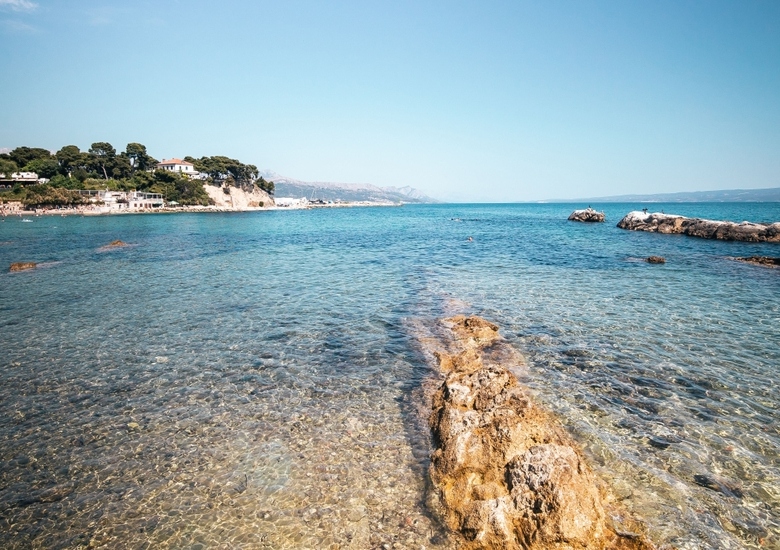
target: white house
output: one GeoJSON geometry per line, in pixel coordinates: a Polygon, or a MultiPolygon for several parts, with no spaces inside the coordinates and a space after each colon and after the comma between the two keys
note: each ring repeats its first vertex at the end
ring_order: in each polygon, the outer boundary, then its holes
{"type": "Polygon", "coordinates": [[[39,179],[38,174],[33,172],[14,172],[9,177],[5,174],[0,173],[0,180],[7,181],[22,183],[38,183],[39,179]]]}
{"type": "Polygon", "coordinates": [[[141,192],[133,191],[128,194],[128,205],[130,209],[139,209],[158,208],[163,206],[164,202],[162,194],[141,192]]]}
{"type": "Polygon", "coordinates": [[[103,206],[98,210],[102,212],[111,212],[127,210],[144,210],[163,207],[164,203],[162,194],[141,192],[133,191],[129,192],[117,191],[105,191],[93,192],[85,191],[79,191],[83,195],[88,193],[92,201],[99,200],[103,202],[103,206]]]}
{"type": "Polygon", "coordinates": [[[156,169],[177,172],[178,172],[191,177],[199,174],[199,172],[195,170],[193,164],[176,158],[164,160],[156,165],[156,169]]]}

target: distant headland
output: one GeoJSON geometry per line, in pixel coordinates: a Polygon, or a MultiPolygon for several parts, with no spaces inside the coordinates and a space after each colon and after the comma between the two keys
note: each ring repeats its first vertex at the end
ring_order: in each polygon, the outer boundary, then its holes
{"type": "Polygon", "coordinates": [[[634,194],[578,199],[544,201],[556,203],[583,202],[595,203],[630,202],[661,202],[665,203],[688,202],[780,202],[780,187],[775,188],[719,190],[707,191],[683,192],[652,194],[634,194]]]}
{"type": "Polygon", "coordinates": [[[117,213],[191,211],[243,211],[256,209],[389,205],[438,202],[410,187],[379,187],[367,184],[310,183],[285,177],[270,171],[259,171],[256,166],[225,156],[171,158],[160,161],[152,157],[142,143],[128,143],[124,151],[118,151],[109,142],[94,142],[86,152],[73,145],[68,145],[55,152],[44,148],[23,146],[0,153],[0,211],[5,215],[26,210],[42,213],[112,214],[117,213]]]}
{"type": "Polygon", "coordinates": [[[152,157],[142,143],[128,143],[124,151],[118,152],[109,142],[94,142],[87,151],[81,151],[77,145],[66,145],[54,153],[44,148],[22,146],[0,155],[0,204],[17,206],[27,210],[77,209],[90,212],[105,213],[184,207],[233,206],[233,195],[250,195],[254,198],[241,206],[273,206],[274,184],[261,177],[256,166],[225,156],[171,158],[160,161],[152,157]]]}

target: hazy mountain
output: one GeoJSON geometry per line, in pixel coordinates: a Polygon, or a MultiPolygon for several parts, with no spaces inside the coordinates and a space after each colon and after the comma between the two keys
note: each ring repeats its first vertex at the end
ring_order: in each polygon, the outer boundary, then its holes
{"type": "Polygon", "coordinates": [[[636,194],[568,200],[558,200],[549,202],[589,202],[593,203],[604,202],[663,202],[667,203],[682,202],[780,202],[780,188],[766,188],[762,189],[746,189],[686,192],[655,194],[636,194]]]}
{"type": "Polygon", "coordinates": [[[418,190],[408,186],[402,187],[380,187],[369,184],[354,184],[327,182],[306,182],[286,177],[269,170],[261,170],[260,175],[265,179],[275,183],[275,196],[279,197],[306,198],[310,200],[322,199],[328,201],[372,201],[376,202],[433,203],[438,202],[418,190]]]}

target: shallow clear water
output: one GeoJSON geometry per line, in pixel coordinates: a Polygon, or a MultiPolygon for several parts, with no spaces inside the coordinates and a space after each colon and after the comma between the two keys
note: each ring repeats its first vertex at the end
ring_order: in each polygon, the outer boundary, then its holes
{"type": "MultiPolygon", "coordinates": [[[[432,373],[420,350],[418,328],[453,313],[476,313],[494,321],[529,360],[522,380],[564,420],[625,504],[644,518],[654,541],[682,548],[780,548],[780,441],[776,373],[780,358],[780,270],[735,263],[729,256],[780,255],[780,245],[718,242],[678,236],[628,232],[613,227],[623,214],[641,205],[605,205],[608,223],[592,225],[565,221],[574,205],[440,205],[234,214],[141,215],[92,218],[35,217],[29,224],[12,217],[0,223],[0,268],[18,260],[43,262],[36,271],[0,274],[0,548],[292,548],[453,547],[425,505],[428,438],[419,415],[419,386],[432,373]],[[640,261],[649,254],[667,257],[661,267],[640,261]],[[100,249],[116,238],[132,245],[121,249],[100,249]]],[[[780,204],[652,205],[659,210],[714,219],[780,221],[780,204]]]]}

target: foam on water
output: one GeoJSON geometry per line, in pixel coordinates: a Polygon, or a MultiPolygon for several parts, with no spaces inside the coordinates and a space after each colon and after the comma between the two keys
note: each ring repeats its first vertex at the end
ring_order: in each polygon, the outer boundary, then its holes
{"type": "MultiPolygon", "coordinates": [[[[607,206],[608,224],[584,225],[566,221],[571,206],[439,206],[237,214],[133,216],[97,218],[39,218],[31,225],[9,219],[0,226],[0,266],[17,261],[45,262],[49,268],[0,276],[0,547],[9,548],[127,547],[132,548],[283,548],[452,547],[425,501],[428,442],[417,391],[430,370],[419,350],[417,326],[457,312],[477,313],[501,324],[503,334],[529,358],[523,378],[540,400],[559,413],[623,501],[647,520],[653,540],[683,548],[780,548],[780,473],[776,369],[780,359],[780,271],[737,263],[728,256],[777,255],[776,245],[720,242],[617,230],[613,223],[637,205],[607,206]],[[662,267],[631,260],[653,254],[668,258],[662,267]],[[105,253],[100,248],[117,238],[131,245],[105,253]]],[[[780,220],[779,205],[685,205],[666,212],[720,219],[780,220]]]]}

